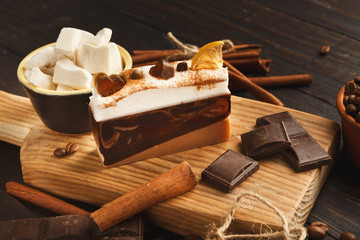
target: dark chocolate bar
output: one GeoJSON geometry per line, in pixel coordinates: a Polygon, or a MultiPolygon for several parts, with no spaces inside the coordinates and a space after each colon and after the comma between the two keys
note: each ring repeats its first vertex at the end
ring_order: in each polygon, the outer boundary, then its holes
{"type": "Polygon", "coordinates": [[[65,215],[63,216],[44,218],[34,218],[20,219],[0,222],[0,239],[10,239],[43,240],[92,240],[139,240],[143,239],[143,224],[141,215],[137,215],[122,222],[116,225],[107,231],[101,232],[95,223],[90,217],[90,215],[65,215]]]}
{"type": "Polygon", "coordinates": [[[279,123],[275,123],[263,126],[256,129],[252,131],[245,133],[241,135],[242,143],[243,150],[245,155],[253,158],[259,158],[268,156],[277,153],[281,152],[289,148],[291,143],[288,135],[285,129],[283,121],[279,123]]]}
{"type": "Polygon", "coordinates": [[[219,157],[210,165],[202,172],[202,180],[208,183],[214,187],[221,190],[225,192],[230,192],[243,181],[260,168],[258,162],[244,155],[229,149],[219,157]]]}
{"type": "Polygon", "coordinates": [[[317,168],[324,165],[330,164],[332,160],[328,154],[317,142],[301,125],[289,112],[282,112],[258,118],[256,122],[256,126],[264,126],[270,124],[277,123],[283,121],[286,130],[290,139],[291,143],[291,147],[285,151],[285,154],[290,163],[297,172],[300,172],[312,169],[317,168]]]}

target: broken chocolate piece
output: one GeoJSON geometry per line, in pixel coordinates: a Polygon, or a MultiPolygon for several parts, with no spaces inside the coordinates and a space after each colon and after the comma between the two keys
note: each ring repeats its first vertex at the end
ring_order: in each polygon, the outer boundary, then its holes
{"type": "Polygon", "coordinates": [[[58,239],[66,239],[70,240],[74,239],[83,240],[89,240],[92,236],[93,229],[97,225],[91,220],[89,215],[66,215],[62,216],[47,218],[35,218],[23,219],[7,221],[0,222],[0,239],[25,239],[29,240],[58,239]]]}
{"type": "Polygon", "coordinates": [[[271,155],[277,153],[281,152],[289,148],[291,143],[288,135],[285,129],[283,121],[279,123],[275,123],[263,126],[256,129],[252,131],[245,133],[241,135],[243,149],[245,154],[246,155],[252,158],[259,158],[271,155]]]}
{"type": "Polygon", "coordinates": [[[120,90],[126,83],[120,76],[121,75],[113,74],[109,76],[107,74],[103,73],[98,73],[95,77],[95,86],[99,94],[104,97],[109,96],[120,90]]]}
{"type": "Polygon", "coordinates": [[[242,182],[260,168],[258,162],[244,155],[229,149],[219,157],[210,165],[202,172],[202,179],[212,185],[212,186],[225,192],[230,192],[242,182]]]}
{"type": "Polygon", "coordinates": [[[32,218],[7,221],[0,221],[0,239],[10,239],[43,240],[58,240],[62,239],[71,240],[113,240],[117,239],[126,240],[139,240],[143,239],[143,223],[141,215],[136,215],[116,225],[107,231],[101,232],[95,223],[90,217],[90,215],[66,215],[62,216],[45,218],[32,218]]]}
{"type": "Polygon", "coordinates": [[[290,163],[297,172],[300,172],[312,169],[317,168],[324,165],[330,164],[332,160],[328,154],[317,142],[300,124],[289,112],[282,112],[262,117],[257,119],[256,124],[258,126],[263,126],[274,123],[283,121],[286,130],[290,139],[291,147],[285,151],[286,158],[290,160],[290,163]]]}
{"type": "Polygon", "coordinates": [[[144,225],[143,220],[141,214],[138,214],[132,217],[131,217],[126,220],[121,222],[113,227],[103,232],[97,227],[93,237],[92,240],[141,240],[143,239],[144,231],[144,225]]]}
{"type": "Polygon", "coordinates": [[[171,63],[161,60],[159,60],[156,64],[155,66],[151,67],[149,72],[151,76],[162,79],[166,80],[170,78],[174,77],[174,67],[171,63]]]}
{"type": "Polygon", "coordinates": [[[131,72],[130,77],[132,79],[139,79],[143,78],[143,74],[141,70],[135,69],[131,72]]]}

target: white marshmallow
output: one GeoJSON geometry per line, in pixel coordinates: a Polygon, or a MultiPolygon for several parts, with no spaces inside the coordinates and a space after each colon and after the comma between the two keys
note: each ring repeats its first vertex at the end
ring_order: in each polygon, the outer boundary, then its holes
{"type": "Polygon", "coordinates": [[[110,40],[112,35],[112,30],[108,28],[104,28],[98,32],[92,40],[91,43],[96,46],[101,46],[106,44],[109,43],[110,40]]]}
{"type": "Polygon", "coordinates": [[[53,90],[55,90],[56,87],[52,80],[52,77],[49,75],[43,73],[38,67],[35,67],[31,69],[31,73],[27,73],[26,75],[28,75],[28,81],[35,85],[36,86],[46,89],[53,90]]]}
{"type": "Polygon", "coordinates": [[[60,57],[62,58],[59,58],[55,66],[53,80],[54,83],[58,84],[62,84],[70,87],[76,89],[82,89],[91,88],[92,79],[92,75],[87,71],[75,65],[72,61],[65,57],[60,57]]]}
{"type": "Polygon", "coordinates": [[[72,88],[61,84],[60,84],[58,85],[57,86],[56,91],[73,91],[76,90],[72,88]]]}
{"type": "Polygon", "coordinates": [[[55,64],[54,66],[48,67],[42,67],[40,68],[42,72],[51,76],[53,76],[55,67],[55,64]]]}
{"type": "Polygon", "coordinates": [[[83,43],[80,47],[77,54],[77,65],[83,68],[93,74],[100,72],[103,72],[107,74],[112,74],[121,72],[123,70],[122,65],[122,61],[117,45],[114,43],[109,43],[105,45],[101,46],[95,46],[87,43],[83,43]]]}
{"type": "Polygon", "coordinates": [[[53,46],[49,46],[42,49],[34,55],[28,59],[25,63],[25,68],[27,69],[31,69],[35,67],[47,67],[55,65],[56,61],[58,57],[58,54],[54,51],[54,47],[53,46]]]}
{"type": "Polygon", "coordinates": [[[29,80],[32,70],[30,69],[26,69],[24,73],[24,74],[27,80],[28,79],[29,80]]]}
{"type": "Polygon", "coordinates": [[[57,39],[55,46],[55,52],[67,56],[67,57],[72,59],[74,56],[76,50],[82,43],[89,42],[94,38],[94,35],[86,31],[80,30],[81,29],[71,28],[67,27],[62,29],[57,39]]]}

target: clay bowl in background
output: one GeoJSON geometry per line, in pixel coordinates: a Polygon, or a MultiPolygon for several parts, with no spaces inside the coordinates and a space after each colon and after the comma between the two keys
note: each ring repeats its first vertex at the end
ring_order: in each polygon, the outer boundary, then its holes
{"type": "Polygon", "coordinates": [[[340,90],[337,97],[337,109],[339,114],[341,118],[341,122],[344,142],[345,149],[347,153],[350,158],[354,163],[356,166],[360,167],[360,123],[356,122],[354,118],[348,114],[347,114],[345,110],[345,106],[343,102],[344,96],[344,90],[345,86],[343,86],[340,90]]]}

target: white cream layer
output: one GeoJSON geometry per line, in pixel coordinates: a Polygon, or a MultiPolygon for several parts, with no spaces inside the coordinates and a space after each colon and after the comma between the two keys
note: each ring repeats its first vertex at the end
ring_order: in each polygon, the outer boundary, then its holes
{"type": "Polygon", "coordinates": [[[189,70],[181,72],[175,71],[175,76],[167,80],[161,80],[153,77],[148,73],[151,66],[145,66],[138,69],[143,71],[145,81],[139,79],[139,85],[136,86],[136,80],[131,84],[127,84],[118,92],[108,97],[103,97],[98,94],[94,87],[93,94],[90,98],[89,104],[95,119],[97,122],[109,120],[145,112],[195,101],[223,95],[230,94],[228,87],[228,74],[226,68],[214,69],[206,69],[194,71],[189,70]],[[202,85],[198,86],[199,82],[207,80],[216,80],[215,83],[210,83],[207,85],[202,85]],[[136,87],[145,89],[140,91],[136,90],[136,87]]]}

